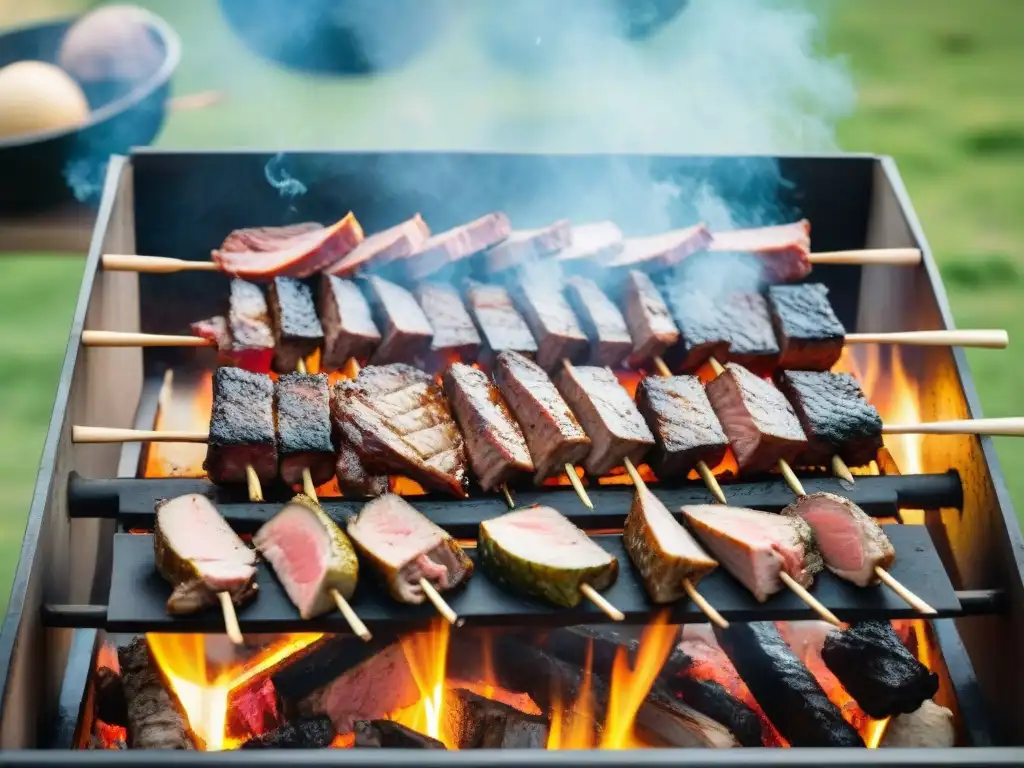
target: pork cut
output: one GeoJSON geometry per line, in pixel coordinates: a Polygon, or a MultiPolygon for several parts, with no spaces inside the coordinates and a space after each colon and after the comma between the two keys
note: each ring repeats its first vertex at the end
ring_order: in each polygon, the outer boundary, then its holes
{"type": "Polygon", "coordinates": [[[320,317],[324,333],[324,342],[321,369],[326,370],[342,369],[350,358],[364,363],[381,342],[381,334],[374,321],[369,304],[356,283],[333,275],[324,274],[321,279],[319,303],[320,317]]]}
{"type": "Polygon", "coordinates": [[[445,361],[454,358],[463,362],[474,362],[478,357],[482,341],[459,293],[453,286],[439,283],[421,283],[413,290],[422,310],[433,330],[431,350],[445,361]]]}
{"type": "Polygon", "coordinates": [[[586,276],[578,275],[565,280],[565,296],[580,325],[589,344],[589,355],[585,362],[592,365],[620,366],[630,354],[633,344],[625,319],[620,311],[595,282],[586,276]]]}
{"type": "Polygon", "coordinates": [[[468,308],[487,347],[489,354],[493,356],[506,351],[518,352],[531,355],[537,352],[537,344],[525,320],[516,308],[508,291],[503,286],[468,281],[466,292],[468,308]]]}
{"type": "Polygon", "coordinates": [[[613,259],[622,252],[624,245],[623,233],[615,223],[610,221],[598,221],[573,226],[571,230],[571,244],[555,254],[555,259],[565,267],[571,267],[578,264],[584,270],[589,263],[599,264],[613,259]]]}
{"type": "Polygon", "coordinates": [[[826,371],[839,361],[842,353],[846,330],[836,315],[828,298],[828,289],[824,284],[810,283],[797,285],[777,285],[768,287],[767,296],[773,324],[781,350],[779,367],[784,369],[826,371]]]}
{"type": "Polygon", "coordinates": [[[226,237],[219,250],[234,253],[242,253],[257,252],[261,253],[277,251],[298,236],[323,231],[325,227],[322,223],[310,221],[287,225],[244,228],[234,230],[226,237]]]}
{"type": "Polygon", "coordinates": [[[713,239],[705,224],[698,224],[693,226],[645,237],[628,238],[624,241],[622,252],[605,262],[605,266],[612,269],[632,269],[655,270],[667,268],[677,265],[690,255],[706,249],[713,239]]]}
{"type": "Polygon", "coordinates": [[[536,362],[548,371],[556,369],[565,360],[580,362],[587,354],[589,343],[572,309],[561,291],[561,286],[558,281],[544,280],[540,274],[520,274],[514,282],[512,295],[537,344],[536,362]]]}
{"type": "Polygon", "coordinates": [[[411,280],[421,280],[449,265],[453,264],[499,243],[511,234],[511,225],[507,216],[501,212],[492,212],[470,222],[431,236],[418,251],[402,259],[406,277],[411,280]]]}
{"type": "Polygon", "coordinates": [[[273,361],[274,370],[280,373],[294,371],[300,361],[309,356],[323,344],[324,334],[310,288],[299,280],[288,277],[275,277],[269,286],[269,301],[275,335],[275,353],[273,361]]]}
{"type": "Polygon", "coordinates": [[[275,406],[281,479],[290,486],[303,483],[303,470],[308,468],[314,487],[329,482],[335,472],[335,453],[332,441],[332,427],[327,374],[308,374],[292,372],[279,375],[275,385],[275,406]]]}
{"type": "Polygon", "coordinates": [[[545,227],[534,229],[512,231],[506,239],[490,248],[486,254],[486,264],[488,272],[495,273],[523,266],[570,246],[572,241],[572,229],[568,220],[559,220],[545,227]]]}
{"type": "Polygon", "coordinates": [[[633,341],[633,351],[628,363],[634,367],[661,356],[680,340],[680,333],[663,298],[649,276],[638,270],[630,270],[624,278],[623,297],[626,322],[633,341]]]}
{"type": "Polygon", "coordinates": [[[212,402],[207,452],[203,467],[212,481],[219,484],[246,483],[246,466],[251,466],[261,481],[270,482],[276,479],[278,472],[278,456],[274,414],[274,384],[269,376],[231,367],[221,367],[214,372],[212,386],[212,402]]]}
{"type": "Polygon", "coordinates": [[[405,287],[371,274],[364,282],[366,293],[376,324],[382,331],[383,339],[369,360],[374,365],[403,362],[412,362],[429,350],[433,335],[433,329],[413,295],[405,287]]]}
{"type": "Polygon", "coordinates": [[[766,282],[793,282],[807,277],[813,268],[810,259],[810,223],[807,219],[783,225],[715,232],[708,247],[708,251],[751,254],[760,261],[766,282]]]}
{"type": "Polygon", "coordinates": [[[396,225],[367,237],[350,252],[326,270],[330,274],[349,277],[361,270],[385,265],[393,261],[403,259],[418,251],[423,247],[430,236],[430,229],[418,213],[411,218],[396,225]]]}

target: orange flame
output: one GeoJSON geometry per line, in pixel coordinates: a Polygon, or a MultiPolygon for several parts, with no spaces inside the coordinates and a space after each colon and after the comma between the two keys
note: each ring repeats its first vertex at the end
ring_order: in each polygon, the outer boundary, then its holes
{"type": "Polygon", "coordinates": [[[403,636],[400,641],[404,654],[421,697],[418,703],[395,714],[392,719],[429,737],[440,740],[449,748],[455,748],[451,736],[443,726],[442,711],[445,687],[446,663],[450,626],[445,620],[438,619],[433,622],[430,631],[403,636]]]}
{"type": "Polygon", "coordinates": [[[547,745],[548,750],[592,749],[595,745],[595,718],[593,708],[592,679],[592,647],[588,646],[583,671],[583,679],[575,701],[571,702],[565,701],[560,690],[556,687],[552,692],[552,714],[547,745]]]}

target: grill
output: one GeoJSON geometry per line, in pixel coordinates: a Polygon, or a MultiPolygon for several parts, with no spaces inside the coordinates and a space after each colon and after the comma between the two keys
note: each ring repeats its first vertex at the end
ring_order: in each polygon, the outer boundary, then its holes
{"type": "MultiPolygon", "coordinates": [[[[206,429],[212,363],[209,349],[82,348],[82,329],[180,334],[193,320],[216,313],[229,288],[222,274],[141,275],[100,269],[102,252],[204,259],[232,228],[335,218],[354,210],[368,233],[420,212],[436,232],[502,209],[519,228],[556,220],[615,220],[629,235],[693,223],[692,200],[640,194],[641,189],[695,181],[734,208],[812,221],[815,250],[918,246],[924,252],[924,267],[816,265],[812,279],[827,285],[835,312],[850,332],[942,329],[952,325],[945,292],[892,160],[867,155],[778,158],[461,154],[461,153],[299,153],[287,156],[290,172],[307,190],[294,198],[269,185],[264,171],[274,155],[143,152],[111,162],[0,648],[8,666],[3,682],[0,738],[8,765],[116,761],[126,764],[292,764],[296,757],[272,749],[256,756],[221,750],[184,755],[109,749],[125,737],[117,714],[137,692],[119,682],[117,649],[148,632],[147,654],[157,691],[171,691],[210,750],[235,746],[262,733],[286,741],[288,727],[315,728],[310,702],[338,681],[352,719],[388,718],[413,730],[377,725],[370,735],[389,744],[443,728],[490,733],[488,747],[529,738],[541,722],[550,749],[424,754],[395,749],[366,758],[360,749],[331,748],[303,754],[311,764],[1009,764],[1020,746],[1024,712],[1024,546],[989,438],[968,436],[890,437],[871,469],[859,470],[852,486],[821,471],[799,472],[806,491],[831,491],[849,497],[888,528],[899,557],[891,572],[938,611],[926,621],[886,589],[853,589],[824,573],[813,593],[847,621],[887,618],[908,648],[940,677],[936,702],[954,712],[957,750],[685,749],[741,743],[736,726],[718,730],[701,718],[709,715],[698,683],[715,682],[732,700],[748,703],[747,676],[716,665],[714,656],[698,667],[670,652],[681,635],[700,646],[703,616],[688,600],[657,616],[630,569],[618,535],[633,497],[627,474],[616,474],[589,485],[593,509],[584,506],[567,483],[515,490],[516,506],[543,503],[557,508],[620,559],[623,568],[606,597],[627,616],[609,633],[606,617],[590,605],[571,610],[537,607],[476,576],[451,602],[467,624],[450,630],[428,606],[398,606],[362,579],[353,605],[376,635],[366,644],[350,635],[339,614],[302,622],[269,572],[259,576],[261,596],[238,614],[246,643],[232,648],[215,611],[172,620],[163,610],[168,587],[154,574],[150,535],[157,500],[194,492],[212,499],[239,534],[251,534],[281,507],[287,488],[265,487],[267,502],[249,503],[244,490],[214,486],[201,474],[204,447],[180,444],[73,444],[71,425],[100,425],[136,429],[206,429]],[[776,182],[765,187],[751,169],[777,168],[776,182]]],[[[971,419],[980,409],[963,352],[943,347],[857,347],[839,364],[855,374],[887,422],[971,419]]],[[[701,591],[731,622],[779,621],[792,646],[793,623],[815,617],[793,594],[759,605],[723,572],[701,581],[701,591]]],[[[507,511],[501,494],[474,492],[468,500],[443,497],[393,479],[393,488],[456,538],[475,538],[479,522],[507,511]]],[[[731,504],[778,512],[794,498],[777,474],[752,478],[718,470],[731,504]]],[[[870,745],[893,724],[869,719],[812,652],[797,655],[870,745]]],[[[669,509],[709,500],[699,479],[650,484],[669,509]]],[[[340,522],[362,505],[321,490],[325,512],[340,522]]],[[[335,718],[327,737],[333,748],[351,744],[335,718]]],[[[778,730],[760,720],[762,743],[779,743],[778,730]]]]}

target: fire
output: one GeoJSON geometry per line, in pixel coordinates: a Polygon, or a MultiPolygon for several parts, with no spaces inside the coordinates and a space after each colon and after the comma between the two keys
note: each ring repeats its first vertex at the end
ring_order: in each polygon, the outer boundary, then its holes
{"type": "Polygon", "coordinates": [[[450,626],[445,620],[438,619],[433,622],[430,631],[402,636],[401,645],[421,697],[418,703],[396,714],[393,719],[400,723],[432,738],[440,740],[450,748],[454,748],[450,734],[443,732],[442,711],[445,687],[447,654],[450,626]]]}
{"type": "MultiPolygon", "coordinates": [[[[212,371],[203,371],[197,379],[175,383],[172,370],[167,370],[158,400],[158,411],[154,425],[154,430],[195,430],[200,431],[208,429],[212,406],[212,371]]],[[[155,442],[146,444],[144,464],[144,477],[205,477],[205,472],[202,467],[206,454],[206,445],[201,443],[166,443],[155,442]]]]}
{"type": "Polygon", "coordinates": [[[563,699],[561,691],[556,689],[552,693],[553,711],[550,725],[547,750],[593,749],[596,736],[594,728],[596,721],[593,709],[592,680],[592,649],[588,648],[583,670],[583,680],[575,702],[568,702],[563,699]]]}

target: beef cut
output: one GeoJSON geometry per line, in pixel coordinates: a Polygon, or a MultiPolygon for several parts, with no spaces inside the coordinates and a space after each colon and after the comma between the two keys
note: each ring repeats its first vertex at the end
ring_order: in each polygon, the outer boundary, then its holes
{"type": "Polygon", "coordinates": [[[623,298],[626,322],[633,341],[633,352],[629,360],[631,366],[642,364],[662,355],[680,340],[680,333],[663,298],[649,276],[637,270],[630,270],[624,279],[623,298]]]}
{"type": "Polygon", "coordinates": [[[622,252],[624,245],[622,230],[612,221],[597,221],[573,226],[571,230],[571,244],[556,254],[555,258],[564,268],[572,268],[579,264],[579,269],[587,269],[589,264],[598,264],[611,260],[622,252]]]}
{"type": "Polygon", "coordinates": [[[708,247],[712,240],[711,234],[704,224],[698,224],[693,226],[647,237],[628,238],[624,242],[622,251],[616,256],[606,261],[605,265],[612,269],[641,269],[649,271],[667,268],[677,265],[689,256],[708,247]]]}
{"type": "Polygon", "coordinates": [[[468,223],[430,237],[419,250],[402,260],[407,278],[411,280],[421,280],[449,265],[453,264],[499,243],[511,234],[511,225],[507,216],[501,212],[492,212],[468,223]]]}
{"type": "Polygon", "coordinates": [[[303,469],[309,469],[313,485],[318,486],[329,481],[335,473],[335,453],[333,444],[328,379],[327,374],[305,374],[293,372],[279,375],[275,387],[275,398],[280,475],[285,484],[294,485],[303,483],[303,469]]]}
{"type": "Polygon", "coordinates": [[[227,316],[218,316],[191,324],[193,333],[213,341],[218,347],[218,365],[234,366],[258,373],[266,373],[270,370],[275,348],[274,336],[267,304],[261,289],[255,284],[237,278],[231,281],[229,297],[229,310],[227,316]]]}
{"type": "Polygon", "coordinates": [[[472,362],[477,359],[482,341],[458,291],[453,286],[439,283],[421,283],[415,288],[414,292],[422,310],[433,330],[431,350],[445,360],[455,358],[463,362],[472,362]]]}
{"type": "Polygon", "coordinates": [[[536,276],[523,274],[516,279],[512,294],[537,344],[536,362],[542,367],[550,371],[561,365],[563,360],[579,362],[586,356],[589,344],[572,309],[561,291],[561,286],[556,282],[540,280],[536,276]]]}
{"type": "Polygon", "coordinates": [[[527,230],[513,230],[506,239],[490,248],[486,255],[487,270],[492,273],[520,267],[568,247],[572,241],[572,228],[567,220],[559,220],[545,227],[527,230]]]}
{"type": "Polygon", "coordinates": [[[203,467],[212,481],[219,484],[246,483],[246,467],[251,465],[261,481],[270,482],[276,479],[278,472],[278,456],[274,414],[274,384],[269,376],[230,367],[221,367],[214,372],[212,387],[213,398],[206,456],[203,467]]]}
{"type": "Polygon", "coordinates": [[[720,306],[723,322],[728,330],[728,359],[756,372],[770,373],[778,363],[780,351],[773,328],[766,299],[759,293],[734,293],[722,298],[720,306]]]}
{"type": "Polygon", "coordinates": [[[729,362],[724,371],[705,387],[708,398],[731,444],[740,471],[761,472],[775,467],[781,458],[790,463],[806,449],[807,440],[793,407],[776,387],[737,364],[729,362]]]}
{"type": "Polygon", "coordinates": [[[714,252],[745,253],[756,257],[761,263],[766,282],[792,282],[805,278],[810,274],[812,267],[810,260],[810,223],[806,219],[798,222],[783,225],[715,232],[707,250],[714,252]]]}
{"type": "Polygon", "coordinates": [[[379,277],[371,275],[365,279],[365,290],[376,324],[382,331],[383,339],[369,360],[374,365],[403,362],[412,362],[429,350],[433,335],[433,329],[413,295],[404,287],[379,277]]]}
{"type": "Polygon", "coordinates": [[[389,491],[389,480],[387,474],[373,474],[367,470],[355,449],[345,439],[340,439],[336,467],[336,476],[340,491],[344,496],[361,497],[376,497],[389,491]]]}
{"type": "Polygon", "coordinates": [[[279,373],[294,371],[301,360],[310,355],[323,344],[324,334],[316,309],[311,290],[299,280],[288,277],[276,277],[270,284],[269,295],[276,345],[273,367],[279,373]]]}
{"type": "Polygon", "coordinates": [[[336,370],[344,367],[349,359],[355,359],[361,363],[366,361],[381,341],[381,335],[373,319],[369,304],[355,282],[326,274],[321,277],[319,311],[324,334],[324,344],[321,368],[325,370],[336,370]]]}
{"type": "Polygon", "coordinates": [[[589,343],[589,356],[585,363],[593,365],[620,366],[630,354],[633,344],[625,319],[617,307],[592,279],[578,274],[565,280],[565,295],[589,343]]]}
{"type": "Polygon", "coordinates": [[[511,351],[532,355],[537,352],[537,344],[525,320],[516,308],[508,291],[502,286],[469,281],[467,285],[466,293],[469,310],[491,355],[496,355],[502,352],[511,351]]]}
{"type": "Polygon", "coordinates": [[[846,330],[836,315],[828,299],[828,289],[824,284],[810,283],[797,285],[775,285],[768,288],[767,295],[772,321],[781,350],[779,367],[783,369],[827,371],[841,358],[846,330]]]}
{"type": "Polygon", "coordinates": [[[729,360],[758,371],[770,371],[778,361],[779,350],[764,297],[754,293],[732,293],[716,296],[697,288],[684,288],[670,294],[673,315],[681,333],[680,343],[672,350],[670,362],[673,367],[685,371],[693,371],[713,357],[721,361],[729,360]]]}
{"type": "Polygon", "coordinates": [[[396,225],[367,237],[349,253],[327,270],[329,274],[349,277],[356,274],[359,270],[386,265],[392,261],[406,258],[422,248],[431,234],[429,227],[417,213],[411,218],[396,225]]]}

